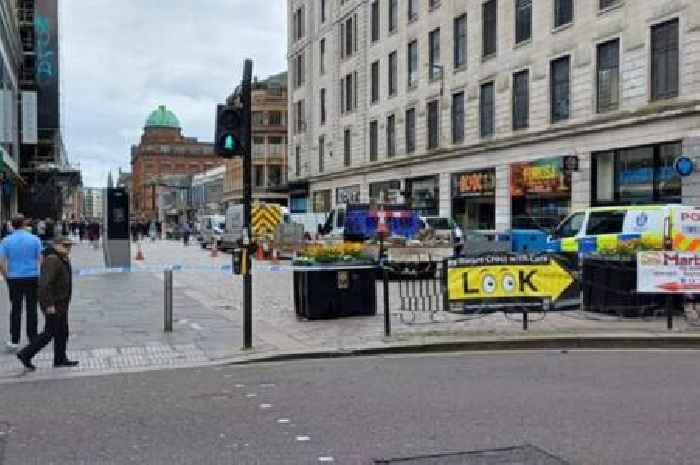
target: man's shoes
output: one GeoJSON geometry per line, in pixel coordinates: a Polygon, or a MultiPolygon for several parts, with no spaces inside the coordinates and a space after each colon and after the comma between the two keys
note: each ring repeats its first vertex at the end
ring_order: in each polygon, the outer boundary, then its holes
{"type": "Polygon", "coordinates": [[[79,365],[79,361],[63,360],[64,361],[60,361],[54,362],[54,367],[58,368],[61,367],[75,367],[79,365]]]}
{"type": "Polygon", "coordinates": [[[32,364],[30,359],[26,358],[22,353],[18,353],[16,356],[20,361],[27,371],[35,371],[36,367],[32,364]]]}
{"type": "Polygon", "coordinates": [[[6,344],[6,348],[8,352],[12,353],[16,352],[19,348],[19,344],[16,344],[10,341],[7,341],[6,344]]]}

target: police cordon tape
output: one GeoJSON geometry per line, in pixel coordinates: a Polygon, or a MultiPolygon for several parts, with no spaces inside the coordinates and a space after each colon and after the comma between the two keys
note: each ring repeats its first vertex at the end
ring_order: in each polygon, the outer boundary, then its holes
{"type": "MultiPolygon", "coordinates": [[[[233,274],[233,269],[232,265],[212,266],[163,265],[151,265],[149,266],[127,267],[112,267],[73,269],[73,275],[77,277],[97,276],[101,275],[131,273],[156,273],[168,271],[179,272],[209,272],[229,274],[233,274]]],[[[304,266],[282,265],[257,265],[253,268],[253,272],[281,272],[304,271],[317,271],[377,268],[370,265],[332,267],[334,266],[304,266]]]]}

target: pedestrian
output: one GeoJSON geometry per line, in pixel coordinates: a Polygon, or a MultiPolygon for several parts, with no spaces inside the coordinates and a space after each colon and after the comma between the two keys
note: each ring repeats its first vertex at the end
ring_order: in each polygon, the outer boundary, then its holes
{"type": "Polygon", "coordinates": [[[184,222],[182,226],[183,242],[184,246],[188,246],[191,232],[191,229],[188,223],[184,222]]]}
{"type": "Polygon", "coordinates": [[[12,226],[12,222],[8,220],[8,221],[4,222],[2,226],[2,230],[0,236],[0,240],[3,239],[12,233],[14,228],[12,226]]]}
{"type": "Polygon", "coordinates": [[[13,351],[18,349],[20,341],[22,313],[22,305],[26,303],[26,335],[31,342],[37,335],[37,290],[42,247],[39,239],[24,227],[31,225],[19,214],[12,222],[14,231],[0,243],[0,274],[7,281],[11,303],[10,318],[10,339],[6,344],[8,350],[13,351]]]}
{"type": "Polygon", "coordinates": [[[154,242],[156,239],[156,226],[155,222],[150,222],[149,232],[149,236],[152,242],[154,242]]]}
{"type": "Polygon", "coordinates": [[[162,222],[160,221],[156,221],[156,231],[157,239],[160,240],[162,239],[163,227],[162,222]]]}
{"type": "Polygon", "coordinates": [[[80,222],[79,227],[79,238],[81,243],[84,241],[86,233],[87,228],[87,224],[85,220],[84,219],[80,222]]]}
{"type": "Polygon", "coordinates": [[[47,226],[45,221],[43,220],[39,220],[36,225],[36,230],[37,230],[36,234],[42,242],[46,241],[46,230],[47,226]]]}
{"type": "Polygon", "coordinates": [[[45,251],[39,281],[39,302],[46,322],[44,331],[31,343],[18,352],[17,357],[28,372],[37,369],[32,363],[32,358],[52,340],[54,352],[53,367],[74,367],[78,365],[79,361],[72,361],[67,358],[66,348],[69,335],[68,314],[70,302],[72,295],[72,273],[70,261],[70,255],[72,243],[66,236],[59,236],[54,241],[45,251]]]}

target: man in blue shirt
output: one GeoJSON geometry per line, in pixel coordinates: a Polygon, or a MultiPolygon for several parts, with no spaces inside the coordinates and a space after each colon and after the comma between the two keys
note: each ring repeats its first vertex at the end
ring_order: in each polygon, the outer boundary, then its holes
{"type": "Polygon", "coordinates": [[[7,348],[11,351],[17,350],[19,346],[21,329],[22,303],[26,301],[27,320],[26,325],[26,334],[31,342],[37,335],[37,290],[42,248],[40,240],[25,228],[25,218],[20,215],[13,219],[12,224],[15,231],[0,243],[0,274],[7,280],[11,303],[10,326],[11,340],[7,342],[7,348]]]}

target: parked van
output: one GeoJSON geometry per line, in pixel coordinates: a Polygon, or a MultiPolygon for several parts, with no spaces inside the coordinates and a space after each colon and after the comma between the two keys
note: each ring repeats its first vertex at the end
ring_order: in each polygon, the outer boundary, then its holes
{"type": "Polygon", "coordinates": [[[548,240],[548,251],[565,253],[592,252],[607,249],[614,249],[618,241],[628,239],[640,239],[647,248],[661,250],[665,247],[678,251],[700,251],[700,208],[682,205],[636,205],[628,206],[596,207],[574,212],[562,221],[556,228],[548,240]],[[664,245],[664,239],[669,239],[670,243],[664,245]]]}
{"type": "Polygon", "coordinates": [[[217,248],[221,247],[221,242],[225,227],[225,217],[222,215],[207,215],[201,217],[199,221],[200,224],[199,237],[201,247],[205,249],[214,242],[217,248]]]}

